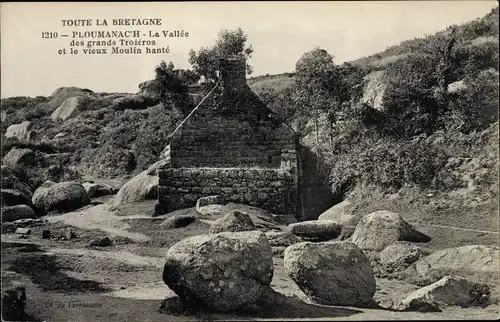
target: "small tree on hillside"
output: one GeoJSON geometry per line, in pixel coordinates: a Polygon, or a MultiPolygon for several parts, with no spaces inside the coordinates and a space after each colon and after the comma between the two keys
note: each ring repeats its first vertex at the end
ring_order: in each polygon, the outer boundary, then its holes
{"type": "MultiPolygon", "coordinates": [[[[189,62],[192,66],[194,72],[205,79],[205,82],[214,83],[218,81],[217,73],[218,67],[218,59],[223,58],[237,56],[243,57],[247,59],[251,57],[253,50],[252,46],[247,44],[247,35],[240,27],[235,30],[222,29],[219,33],[215,44],[211,47],[203,47],[196,51],[192,49],[189,53],[189,62]]],[[[251,74],[253,69],[252,66],[247,63],[247,74],[251,74]]]]}
{"type": "Polygon", "coordinates": [[[188,86],[180,77],[172,62],[167,63],[163,60],[155,69],[155,89],[162,102],[166,108],[170,108],[174,106],[180,109],[185,114],[191,110],[193,102],[189,94],[189,90],[188,86]]]}
{"type": "Polygon", "coordinates": [[[297,91],[297,96],[298,102],[303,108],[312,112],[314,118],[316,135],[316,143],[319,147],[318,128],[318,117],[319,111],[326,111],[331,126],[335,122],[338,112],[347,95],[340,71],[333,61],[334,57],[325,50],[317,47],[312,50],[304,54],[296,63],[296,75],[295,79],[297,91]]]}
{"type": "Polygon", "coordinates": [[[455,28],[451,28],[448,33],[445,37],[438,39],[435,45],[435,50],[437,54],[439,61],[437,67],[438,79],[438,83],[436,88],[435,93],[436,98],[441,105],[446,105],[448,101],[448,85],[451,83],[455,65],[454,61],[453,52],[454,47],[456,42],[455,32],[455,28]]]}

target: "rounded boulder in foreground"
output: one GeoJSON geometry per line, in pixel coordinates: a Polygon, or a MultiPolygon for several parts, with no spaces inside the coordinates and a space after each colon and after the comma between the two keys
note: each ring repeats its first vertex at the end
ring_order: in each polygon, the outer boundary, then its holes
{"type": "Polygon", "coordinates": [[[20,204],[22,205],[18,205],[6,207],[2,208],[1,213],[1,219],[3,223],[17,221],[15,220],[26,219],[35,219],[36,217],[35,213],[32,208],[26,205],[20,204]]]}
{"type": "Polygon", "coordinates": [[[84,206],[90,203],[90,199],[87,194],[84,187],[80,184],[76,182],[68,181],[70,182],[64,182],[56,183],[51,186],[46,193],[44,201],[45,210],[48,212],[53,211],[62,212],[75,210],[84,206]]]}
{"type": "Polygon", "coordinates": [[[376,289],[376,282],[368,259],[358,247],[351,242],[332,241],[319,243],[309,242],[298,243],[287,248],[284,254],[284,266],[287,273],[303,292],[313,300],[321,304],[364,307],[372,303],[372,299],[376,289]]]}
{"type": "Polygon", "coordinates": [[[194,307],[207,306],[221,312],[235,310],[245,305],[255,303],[262,295],[266,288],[271,283],[273,272],[272,250],[263,232],[256,231],[247,232],[226,232],[217,234],[193,236],[182,240],[172,246],[167,252],[166,261],[163,272],[163,280],[186,304],[194,307]]]}
{"type": "Polygon", "coordinates": [[[377,211],[364,216],[358,223],[352,236],[353,243],[363,250],[371,250],[380,251],[392,244],[398,241],[421,242],[426,242],[430,241],[430,237],[418,231],[412,226],[404,220],[403,220],[399,214],[388,211],[377,211]]]}

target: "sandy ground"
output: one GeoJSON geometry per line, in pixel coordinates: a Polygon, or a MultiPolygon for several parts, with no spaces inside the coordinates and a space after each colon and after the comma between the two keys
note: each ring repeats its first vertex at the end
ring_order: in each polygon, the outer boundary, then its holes
{"type": "MultiPolygon", "coordinates": [[[[27,285],[28,304],[27,311],[35,321],[133,321],[238,320],[372,320],[488,319],[500,318],[500,305],[491,305],[485,308],[450,308],[438,313],[400,312],[381,309],[366,309],[323,306],[311,303],[284,271],[282,258],[274,258],[275,269],[271,286],[277,291],[288,297],[287,303],[276,307],[270,312],[243,315],[208,313],[190,316],[168,316],[157,311],[163,299],[176,295],[161,280],[165,253],[170,245],[185,237],[208,232],[209,221],[198,221],[185,228],[166,230],[159,225],[164,218],[151,218],[150,210],[154,202],[139,203],[114,212],[109,211],[109,200],[71,213],[46,217],[47,221],[44,227],[34,227],[31,237],[24,240],[13,234],[2,234],[2,284],[18,279],[27,285]],[[54,236],[70,229],[76,232],[77,238],[68,241],[41,239],[41,229],[50,229],[54,236]],[[115,239],[115,245],[110,247],[86,247],[91,238],[108,235],[115,239]]],[[[473,228],[464,230],[444,227],[422,225],[419,229],[434,238],[430,248],[439,248],[440,239],[448,242],[451,238],[459,244],[476,243],[482,239],[488,245],[498,240],[498,233],[479,231],[473,228]]],[[[376,298],[397,302],[419,287],[401,281],[378,279],[376,298]]],[[[185,210],[176,213],[188,213],[193,210],[185,210]]]]}

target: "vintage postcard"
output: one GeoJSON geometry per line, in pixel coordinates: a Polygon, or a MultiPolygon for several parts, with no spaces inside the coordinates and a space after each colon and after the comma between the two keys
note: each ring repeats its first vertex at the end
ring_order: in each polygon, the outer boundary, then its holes
{"type": "Polygon", "coordinates": [[[499,9],[497,1],[332,1],[188,2],[8,2],[0,3],[1,59],[1,321],[114,321],[258,320],[262,321],[319,320],[499,319],[500,315],[499,183],[498,116],[499,92],[499,9]]]}

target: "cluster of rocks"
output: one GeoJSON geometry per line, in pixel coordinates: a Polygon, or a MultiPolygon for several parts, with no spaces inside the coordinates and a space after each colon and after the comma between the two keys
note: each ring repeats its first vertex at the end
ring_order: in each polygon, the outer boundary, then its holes
{"type": "Polygon", "coordinates": [[[40,185],[33,192],[29,184],[33,182],[23,177],[22,169],[31,166],[37,162],[37,155],[30,149],[13,148],[3,157],[1,170],[2,174],[1,207],[2,233],[10,233],[18,231],[21,236],[28,237],[32,231],[28,228],[46,224],[39,218],[49,213],[58,213],[72,211],[88,205],[92,198],[116,193],[117,189],[109,185],[101,183],[85,182],[81,184],[75,181],[54,182],[49,180],[40,185]]]}
{"type": "MultiPolygon", "coordinates": [[[[266,234],[249,226],[229,225],[231,230],[186,238],[173,245],[167,252],[163,275],[164,282],[178,295],[183,306],[193,308],[203,307],[223,312],[247,308],[252,305],[272,307],[272,303],[263,303],[263,299],[272,299],[275,291],[271,289],[270,284],[274,273],[272,245],[285,245],[296,242],[287,240],[291,235],[266,234]]],[[[355,245],[349,242],[340,241],[319,243],[301,242],[287,248],[285,252],[285,269],[290,276],[306,293],[319,302],[334,305],[362,306],[370,303],[375,290],[375,281],[367,258],[355,245]]],[[[240,218],[242,223],[252,219],[243,215],[232,213],[228,218],[240,218]]]]}
{"type": "MultiPolygon", "coordinates": [[[[375,291],[375,279],[372,273],[369,260],[357,246],[350,242],[340,241],[318,242],[303,242],[301,238],[289,231],[260,231],[249,214],[242,211],[233,210],[211,223],[210,234],[186,238],[175,244],[168,250],[163,275],[164,282],[178,295],[183,306],[194,308],[204,307],[223,312],[247,308],[253,305],[262,306],[273,305],[262,300],[276,298],[276,294],[270,287],[273,274],[273,248],[284,248],[285,270],[296,284],[313,299],[320,303],[334,305],[365,306],[370,305],[375,291]]],[[[179,306],[179,301],[167,301],[170,305],[179,306]]],[[[165,301],[163,309],[169,306],[165,301]]]]}
{"type": "MultiPolygon", "coordinates": [[[[397,214],[389,211],[380,211],[369,214],[361,218],[348,240],[341,240],[343,226],[331,220],[322,220],[293,223],[283,230],[260,231],[251,216],[243,211],[235,210],[212,222],[209,234],[186,238],[175,244],[168,250],[163,273],[163,281],[179,296],[175,299],[167,299],[162,305],[162,310],[173,314],[203,308],[224,312],[235,310],[243,310],[249,307],[272,308],[274,301],[283,296],[270,287],[273,274],[273,255],[283,257],[285,271],[300,289],[314,302],[326,305],[360,307],[380,307],[378,300],[374,298],[377,288],[376,276],[371,256],[376,253],[378,262],[395,271],[412,268],[421,273],[435,264],[433,257],[448,258],[438,252],[429,255],[414,242],[428,242],[431,238],[418,231],[397,214]]],[[[487,305],[490,294],[488,285],[475,283],[463,277],[442,273],[441,277],[424,287],[408,293],[402,300],[389,306],[394,310],[438,311],[448,306],[467,307],[473,305],[487,305]]],[[[498,264],[498,250],[489,253],[485,248],[472,247],[483,256],[475,262],[487,261],[498,264]]],[[[209,200],[201,202],[201,208],[211,204],[209,200]]],[[[453,266],[449,258],[446,264],[453,266]]],[[[467,264],[473,265],[470,259],[467,264]]]]}

